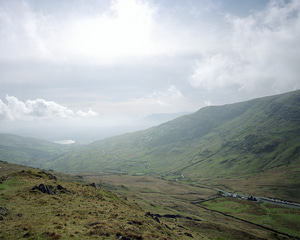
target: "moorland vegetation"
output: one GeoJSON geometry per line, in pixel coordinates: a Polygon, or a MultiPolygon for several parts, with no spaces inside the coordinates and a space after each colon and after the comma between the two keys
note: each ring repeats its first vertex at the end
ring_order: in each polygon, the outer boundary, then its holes
{"type": "Polygon", "coordinates": [[[300,214],[298,209],[264,203],[225,197],[216,189],[254,196],[276,198],[299,203],[300,163],[300,90],[278,95],[228,105],[204,107],[195,113],[183,116],[155,127],[102,140],[83,146],[65,146],[35,139],[0,133],[0,162],[3,166],[0,170],[1,175],[0,194],[3,210],[2,218],[6,218],[5,211],[9,211],[11,217],[0,223],[6,223],[6,230],[2,230],[0,236],[8,237],[13,226],[21,226],[16,237],[47,238],[67,238],[71,236],[80,239],[87,237],[100,237],[99,232],[103,231],[101,237],[114,239],[126,236],[131,239],[189,238],[204,239],[279,239],[300,238],[300,214]],[[123,213],[130,212],[130,218],[119,215],[118,222],[111,224],[114,215],[93,213],[91,209],[99,209],[103,201],[96,196],[103,196],[104,202],[110,205],[106,209],[116,214],[113,207],[124,209],[123,213]],[[32,190],[33,185],[38,188],[40,184],[51,185],[57,194],[51,195],[43,193],[37,189],[32,190]],[[47,236],[45,227],[35,227],[35,223],[48,217],[53,223],[47,236]],[[143,226],[141,231],[133,230],[137,235],[121,230],[131,222],[132,228],[143,226]],[[66,215],[65,220],[54,221],[55,214],[63,214],[55,212],[60,207],[66,215]],[[85,217],[72,225],[71,219],[77,214],[85,217]],[[52,169],[58,172],[49,172],[58,179],[50,179],[46,171],[40,169],[52,169]],[[31,216],[25,220],[33,223],[26,227],[22,217],[18,217],[19,212],[23,216],[31,216]],[[24,166],[8,164],[4,161],[40,168],[29,170],[24,166]],[[62,193],[59,185],[71,192],[62,193]],[[96,189],[85,184],[95,182],[96,189]],[[29,207],[30,203],[41,212],[34,212],[34,208],[29,207]],[[67,208],[67,202],[77,203],[67,208]],[[82,229],[75,235],[75,228],[82,229]],[[27,203],[30,214],[25,211],[27,203]],[[156,237],[149,234],[158,232],[156,237]],[[100,231],[100,225],[105,226],[109,224],[100,231]],[[86,206],[83,211],[79,210],[82,206],[86,206]],[[11,218],[10,229],[7,224],[11,218]],[[50,214],[43,215],[42,210],[50,214]],[[133,216],[140,216],[135,221],[133,216]],[[161,231],[157,230],[162,223],[161,231]],[[86,225],[99,222],[92,226],[86,225]],[[120,233],[116,235],[117,227],[120,233]]]}

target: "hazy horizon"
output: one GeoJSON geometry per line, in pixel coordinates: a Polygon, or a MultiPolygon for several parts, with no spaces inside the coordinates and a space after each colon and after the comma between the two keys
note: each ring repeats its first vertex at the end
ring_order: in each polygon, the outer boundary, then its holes
{"type": "Polygon", "coordinates": [[[231,0],[160,1],[154,0],[56,1],[14,0],[12,1],[0,1],[0,132],[4,132],[36,137],[40,134],[44,139],[55,140],[73,140],[77,138],[88,139],[101,138],[141,129],[157,124],[163,120],[144,123],[140,121],[151,114],[176,114],[196,111],[205,106],[228,104],[300,89],[298,62],[300,58],[300,1],[274,0],[235,1],[231,0]]]}

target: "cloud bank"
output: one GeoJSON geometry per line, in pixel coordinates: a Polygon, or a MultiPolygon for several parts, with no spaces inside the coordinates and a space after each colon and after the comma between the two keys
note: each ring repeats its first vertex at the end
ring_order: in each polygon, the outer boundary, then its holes
{"type": "Polygon", "coordinates": [[[195,63],[194,70],[190,79],[191,85],[196,88],[213,89],[219,89],[229,87],[234,87],[238,90],[243,91],[255,91],[262,88],[267,88],[271,89],[275,92],[281,92],[288,91],[292,89],[298,89],[300,85],[299,81],[300,71],[299,65],[300,59],[300,1],[270,1],[266,8],[261,11],[256,11],[245,17],[239,17],[228,14],[224,16],[233,29],[227,42],[226,48],[222,51],[207,53],[195,63]]]}
{"type": "Polygon", "coordinates": [[[51,11],[47,8],[38,9],[31,1],[10,1],[1,4],[0,13],[1,30],[0,34],[1,50],[3,54],[0,58],[9,61],[22,60],[29,59],[35,61],[66,62],[90,64],[109,63],[118,61],[126,57],[134,58],[141,55],[151,55],[156,52],[149,36],[152,34],[152,29],[155,13],[155,8],[145,1],[128,0],[128,1],[117,0],[117,1],[106,2],[106,6],[97,6],[97,10],[93,9],[94,2],[89,5],[89,3],[61,4],[62,9],[69,13],[51,11]]]}
{"type": "Polygon", "coordinates": [[[84,127],[104,126],[108,133],[108,126],[127,125],[138,118],[157,113],[193,112],[204,106],[227,104],[294,90],[300,88],[300,0],[253,0],[249,1],[217,0],[158,1],[154,0],[92,0],[88,1],[76,0],[72,1],[0,0],[0,100],[0,113],[1,127],[6,131],[8,125],[13,129],[32,124],[32,129],[36,129],[37,121],[41,126],[37,132],[45,128],[42,123],[47,122],[47,127],[57,124],[62,133],[68,125],[71,134],[81,128],[85,134],[89,135],[96,130],[87,131],[84,127]],[[63,105],[58,104],[63,99],[63,105]]]}
{"type": "Polygon", "coordinates": [[[94,117],[98,115],[97,113],[91,110],[85,112],[80,110],[75,112],[68,108],[58,104],[52,101],[47,101],[43,99],[29,100],[23,102],[17,99],[16,97],[7,95],[5,98],[7,103],[3,102],[0,98],[0,120],[8,120],[12,121],[17,120],[25,121],[36,120],[55,120],[70,119],[83,118],[94,117]]]}

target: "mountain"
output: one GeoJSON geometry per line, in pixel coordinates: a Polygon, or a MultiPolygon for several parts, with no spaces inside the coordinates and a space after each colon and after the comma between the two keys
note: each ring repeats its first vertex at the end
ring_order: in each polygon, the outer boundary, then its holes
{"type": "MultiPolygon", "coordinates": [[[[146,163],[162,175],[195,169],[206,174],[223,174],[234,173],[239,174],[260,171],[280,166],[293,164],[299,161],[300,115],[300,90],[290,93],[257,99],[245,102],[221,106],[212,106],[203,108],[193,114],[187,115],[149,129],[106,139],[91,144],[71,153],[73,155],[72,162],[97,162],[99,169],[94,168],[95,164],[83,166],[85,170],[103,171],[111,169],[118,171],[125,171],[131,173],[146,173],[150,170],[144,167],[146,163]],[[141,163],[142,167],[129,166],[141,163]]],[[[55,164],[61,165],[60,170],[74,172],[79,170],[76,166],[68,170],[62,166],[67,160],[68,156],[63,156],[64,161],[58,159],[55,164]]]]}
{"type": "Polygon", "coordinates": [[[299,199],[300,167],[300,90],[283,94],[256,99],[244,102],[219,106],[211,106],[203,108],[195,113],[183,116],[155,127],[106,139],[81,147],[77,147],[65,152],[52,156],[46,161],[37,160],[42,167],[68,173],[89,172],[107,172],[120,174],[143,175],[151,175],[170,180],[192,183],[204,183],[220,187],[221,186],[237,191],[242,191],[247,188],[250,193],[260,193],[265,195],[276,196],[294,200],[299,199]]]}

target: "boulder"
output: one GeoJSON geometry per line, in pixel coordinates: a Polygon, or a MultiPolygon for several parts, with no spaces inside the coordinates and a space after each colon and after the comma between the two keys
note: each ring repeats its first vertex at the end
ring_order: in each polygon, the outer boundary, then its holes
{"type": "Polygon", "coordinates": [[[10,213],[8,209],[4,207],[0,207],[0,215],[5,216],[6,216],[10,213]]]}
{"type": "Polygon", "coordinates": [[[32,187],[32,190],[36,190],[36,189],[42,192],[43,193],[47,193],[45,194],[53,195],[57,193],[51,189],[53,189],[53,188],[50,184],[49,186],[42,184],[38,185],[40,186],[36,186],[32,187]]]}

